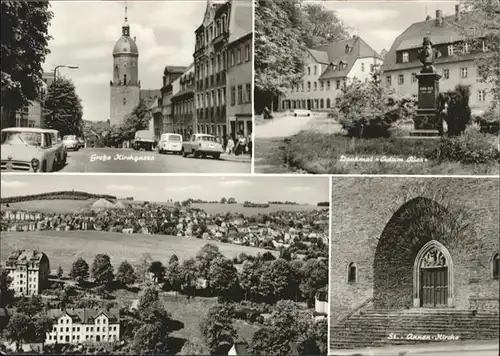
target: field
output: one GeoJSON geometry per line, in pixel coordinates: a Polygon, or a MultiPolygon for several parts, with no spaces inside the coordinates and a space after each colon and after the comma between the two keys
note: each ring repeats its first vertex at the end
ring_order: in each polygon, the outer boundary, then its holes
{"type": "Polygon", "coordinates": [[[201,247],[208,242],[218,246],[223,254],[230,259],[243,252],[252,255],[265,252],[266,250],[255,248],[198,239],[163,235],[144,235],[89,231],[41,231],[39,232],[2,232],[1,241],[0,261],[5,261],[9,254],[16,249],[34,249],[42,251],[48,255],[52,270],[61,265],[65,273],[69,272],[72,264],[78,257],[83,257],[90,265],[96,253],[104,253],[109,255],[115,270],[122,261],[127,260],[133,264],[139,261],[144,254],[149,253],[153,259],[167,263],[172,254],[176,254],[181,260],[194,257],[201,247]]]}
{"type": "Polygon", "coordinates": [[[55,213],[76,212],[89,209],[96,200],[95,199],[81,200],[62,199],[60,200],[36,200],[20,202],[10,203],[8,209],[5,204],[1,205],[2,210],[10,209],[13,210],[22,210],[35,211],[45,213],[55,213]]]}
{"type": "MultiPolygon", "coordinates": [[[[224,214],[228,212],[235,213],[240,213],[245,216],[249,216],[256,215],[260,213],[270,213],[280,211],[296,212],[307,211],[311,211],[321,209],[325,207],[321,207],[310,205],[272,205],[268,208],[256,208],[244,207],[243,204],[192,204],[191,207],[201,209],[208,213],[213,214],[221,213],[224,214]]],[[[257,203],[268,203],[266,202],[254,202],[257,203]]]]}

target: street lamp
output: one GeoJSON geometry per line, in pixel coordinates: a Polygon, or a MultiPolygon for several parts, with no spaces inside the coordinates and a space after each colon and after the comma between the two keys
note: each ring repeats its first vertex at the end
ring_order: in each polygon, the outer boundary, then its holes
{"type": "Polygon", "coordinates": [[[54,74],[53,79],[55,84],[57,73],[57,69],[63,67],[72,69],[76,69],[80,68],[76,65],[57,65],[54,70],[54,74]]]}

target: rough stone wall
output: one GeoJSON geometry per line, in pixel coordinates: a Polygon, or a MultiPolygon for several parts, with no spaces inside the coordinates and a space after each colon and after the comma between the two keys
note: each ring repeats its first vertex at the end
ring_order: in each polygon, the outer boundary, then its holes
{"type": "MultiPolygon", "coordinates": [[[[413,265],[416,254],[426,242],[434,239],[440,241],[450,252],[454,266],[454,307],[461,309],[472,308],[470,298],[476,296],[498,300],[498,281],[491,279],[490,263],[491,257],[498,250],[499,228],[498,224],[499,208],[499,181],[494,179],[482,180],[459,179],[389,178],[334,178],[332,189],[332,236],[331,251],[332,267],[330,284],[332,284],[331,307],[332,322],[344,317],[369,298],[375,297],[374,306],[397,308],[411,307],[413,298],[413,265]],[[347,268],[352,261],[357,265],[357,281],[354,285],[347,282],[347,268]],[[431,203],[418,208],[418,204],[401,209],[404,204],[420,197],[429,198],[431,203]],[[387,250],[378,261],[377,278],[374,273],[376,250],[383,233],[386,243],[379,246],[379,251],[387,250]],[[411,214],[421,215],[419,219],[420,223],[406,224],[411,214]],[[445,218],[431,219],[441,211],[445,218]],[[384,273],[391,278],[384,279],[384,273]],[[374,295],[374,287],[378,288],[374,295]]],[[[427,200],[417,199],[413,203],[427,200]]]]}
{"type": "Polygon", "coordinates": [[[123,85],[124,75],[127,75],[127,82],[130,82],[131,85],[139,85],[138,62],[138,57],[129,55],[115,55],[113,59],[113,81],[116,86],[121,79],[123,85]]]}
{"type": "Polygon", "coordinates": [[[122,124],[126,116],[132,112],[134,108],[138,105],[140,97],[140,88],[137,86],[111,86],[110,90],[111,92],[111,97],[110,104],[111,102],[110,115],[110,122],[112,126],[122,124]]]}

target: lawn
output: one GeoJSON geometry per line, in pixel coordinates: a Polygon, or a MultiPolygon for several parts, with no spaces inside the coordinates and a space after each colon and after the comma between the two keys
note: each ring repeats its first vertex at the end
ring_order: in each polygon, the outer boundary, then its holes
{"type": "MultiPolygon", "coordinates": [[[[78,257],[82,257],[90,264],[96,254],[103,253],[108,254],[116,270],[122,261],[127,260],[133,264],[139,261],[146,252],[154,259],[167,263],[172,254],[176,254],[181,260],[194,257],[201,247],[207,243],[217,245],[222,253],[229,258],[233,258],[243,252],[252,255],[265,252],[266,250],[257,248],[191,238],[162,235],[144,235],[89,231],[39,231],[37,232],[2,232],[1,241],[0,261],[5,261],[9,254],[16,249],[34,249],[43,251],[48,255],[52,269],[62,266],[64,272],[68,273],[72,264],[78,257]]],[[[277,254],[274,250],[269,252],[277,254]]]]}
{"type": "MultiPolygon", "coordinates": [[[[296,212],[316,210],[325,208],[312,205],[279,205],[281,204],[274,205],[270,205],[269,208],[258,208],[244,207],[243,204],[191,204],[191,207],[201,209],[210,214],[217,214],[219,213],[224,214],[228,212],[235,213],[240,213],[245,216],[249,216],[256,215],[260,213],[270,213],[279,211],[296,212]]],[[[254,202],[257,203],[268,203],[266,202],[254,202]]]]}
{"type": "MultiPolygon", "coordinates": [[[[406,139],[399,137],[387,139],[358,139],[345,137],[337,133],[333,134],[315,132],[307,130],[299,133],[291,138],[285,150],[285,161],[293,167],[305,170],[310,173],[319,174],[467,174],[477,174],[492,175],[500,173],[498,162],[474,164],[465,164],[460,162],[450,161],[436,162],[427,158],[440,147],[440,139],[406,139]],[[370,159],[369,162],[351,161],[356,158],[370,159]],[[383,158],[399,159],[399,161],[380,161],[383,158]],[[351,160],[343,162],[343,157],[351,160]]],[[[474,152],[476,142],[471,142],[468,153],[471,157],[474,152]]]]}
{"type": "Polygon", "coordinates": [[[254,155],[255,173],[294,173],[293,169],[292,169],[286,165],[286,159],[285,152],[286,144],[283,138],[261,138],[255,137],[255,150],[254,155]]]}
{"type": "Polygon", "coordinates": [[[27,210],[40,212],[45,213],[64,213],[81,211],[90,209],[91,205],[96,201],[95,199],[79,200],[64,199],[56,200],[50,200],[35,200],[11,203],[9,203],[9,208],[6,207],[6,204],[2,204],[1,207],[2,210],[27,210]]]}

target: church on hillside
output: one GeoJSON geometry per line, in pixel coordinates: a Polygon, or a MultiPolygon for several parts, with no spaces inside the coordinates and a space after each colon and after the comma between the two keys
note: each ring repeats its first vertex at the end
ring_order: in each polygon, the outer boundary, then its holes
{"type": "Polygon", "coordinates": [[[412,342],[432,342],[498,339],[499,295],[499,185],[496,179],[474,180],[450,178],[427,180],[420,178],[354,178],[332,178],[332,228],[331,245],[330,350],[406,344],[412,342]],[[407,340],[409,334],[422,334],[423,339],[407,340]]]}

